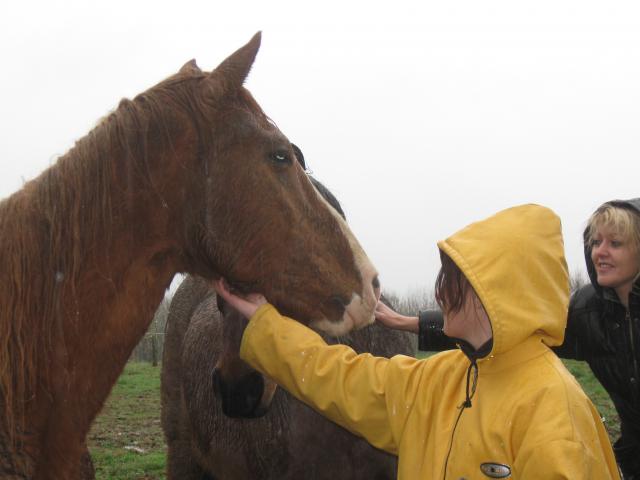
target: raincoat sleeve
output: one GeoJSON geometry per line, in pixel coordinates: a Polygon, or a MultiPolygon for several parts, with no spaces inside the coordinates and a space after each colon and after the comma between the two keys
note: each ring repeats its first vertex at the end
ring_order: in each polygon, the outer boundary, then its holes
{"type": "Polygon", "coordinates": [[[281,316],[273,306],[267,304],[259,308],[252,318],[244,333],[240,353],[242,359],[274,380],[292,394],[328,418],[354,433],[363,437],[374,446],[396,455],[409,409],[396,407],[400,403],[405,406],[415,394],[417,387],[413,368],[418,360],[400,355],[390,359],[364,354],[357,355],[350,347],[342,345],[327,345],[321,337],[305,326],[289,318],[281,316]]]}

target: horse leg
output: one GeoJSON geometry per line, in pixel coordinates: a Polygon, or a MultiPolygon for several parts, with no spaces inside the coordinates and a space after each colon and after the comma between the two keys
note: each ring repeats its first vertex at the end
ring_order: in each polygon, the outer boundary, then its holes
{"type": "Polygon", "coordinates": [[[80,468],[80,473],[79,480],[95,480],[95,470],[93,462],[90,454],[85,444],[83,453],[81,457],[80,468]]]}
{"type": "Polygon", "coordinates": [[[82,464],[83,450],[86,451],[84,445],[84,439],[64,437],[56,435],[49,435],[43,449],[43,455],[39,464],[34,480],[75,479],[83,478],[80,473],[82,464]]]}
{"type": "Polygon", "coordinates": [[[0,478],[4,480],[23,480],[33,478],[36,466],[37,452],[39,450],[31,448],[27,445],[23,444],[17,453],[11,445],[11,441],[3,433],[5,432],[0,432],[0,478]]]}
{"type": "Polygon", "coordinates": [[[63,480],[90,479],[94,477],[82,477],[85,472],[90,463],[90,459],[87,448],[85,438],[89,428],[87,421],[83,421],[78,415],[81,411],[81,406],[74,402],[67,401],[63,398],[53,403],[49,412],[49,417],[43,436],[41,454],[34,480],[63,480]]]}
{"type": "MultiPolygon", "coordinates": [[[[13,437],[9,432],[7,418],[0,418],[0,478],[4,480],[33,479],[42,453],[42,438],[39,432],[44,420],[36,413],[47,408],[34,408],[24,411],[24,423],[19,423],[13,427],[14,431],[13,437]]],[[[3,408],[3,400],[0,395],[0,412],[3,408]]]]}

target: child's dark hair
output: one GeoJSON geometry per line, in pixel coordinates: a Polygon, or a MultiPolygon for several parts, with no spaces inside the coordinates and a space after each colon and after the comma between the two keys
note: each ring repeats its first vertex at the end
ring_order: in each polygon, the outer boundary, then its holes
{"type": "Polygon", "coordinates": [[[435,299],[444,313],[454,313],[460,311],[463,306],[467,292],[471,286],[468,280],[457,265],[447,254],[440,249],[441,267],[437,276],[435,286],[435,299]]]}

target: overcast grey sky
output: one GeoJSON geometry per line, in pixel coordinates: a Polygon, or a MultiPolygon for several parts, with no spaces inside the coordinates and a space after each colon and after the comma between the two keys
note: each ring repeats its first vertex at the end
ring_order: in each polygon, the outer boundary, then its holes
{"type": "Polygon", "coordinates": [[[259,30],[263,31],[262,48],[246,85],[267,113],[293,142],[301,147],[315,176],[326,184],[341,201],[353,230],[378,268],[384,286],[399,293],[433,284],[439,263],[435,242],[469,223],[516,204],[532,202],[549,206],[562,217],[569,269],[583,270],[580,233],[589,214],[606,199],[639,197],[640,115],[640,1],[539,0],[526,2],[510,0],[320,2],[286,1],[225,2],[203,1],[35,1],[5,2],[0,9],[1,88],[0,198],[4,198],[55,161],[125,97],[130,98],[178,70],[188,60],[195,58],[202,69],[210,70],[259,30]]]}

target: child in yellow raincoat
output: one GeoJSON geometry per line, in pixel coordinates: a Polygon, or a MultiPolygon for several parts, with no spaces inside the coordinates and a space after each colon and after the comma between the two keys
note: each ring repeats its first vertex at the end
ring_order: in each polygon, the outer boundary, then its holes
{"type": "Polygon", "coordinates": [[[509,209],[467,227],[438,244],[443,264],[436,282],[436,297],[445,315],[444,333],[456,339],[459,347],[421,360],[404,356],[389,359],[360,354],[343,345],[328,346],[314,331],[282,315],[259,294],[241,298],[230,293],[222,280],[213,283],[218,293],[250,320],[243,337],[240,357],[327,417],[385,451],[398,455],[398,478],[407,480],[507,478],[520,479],[620,479],[606,430],[593,404],[550,348],[563,342],[569,295],[569,284],[559,218],[550,210],[537,205],[526,205],[509,209]]]}

